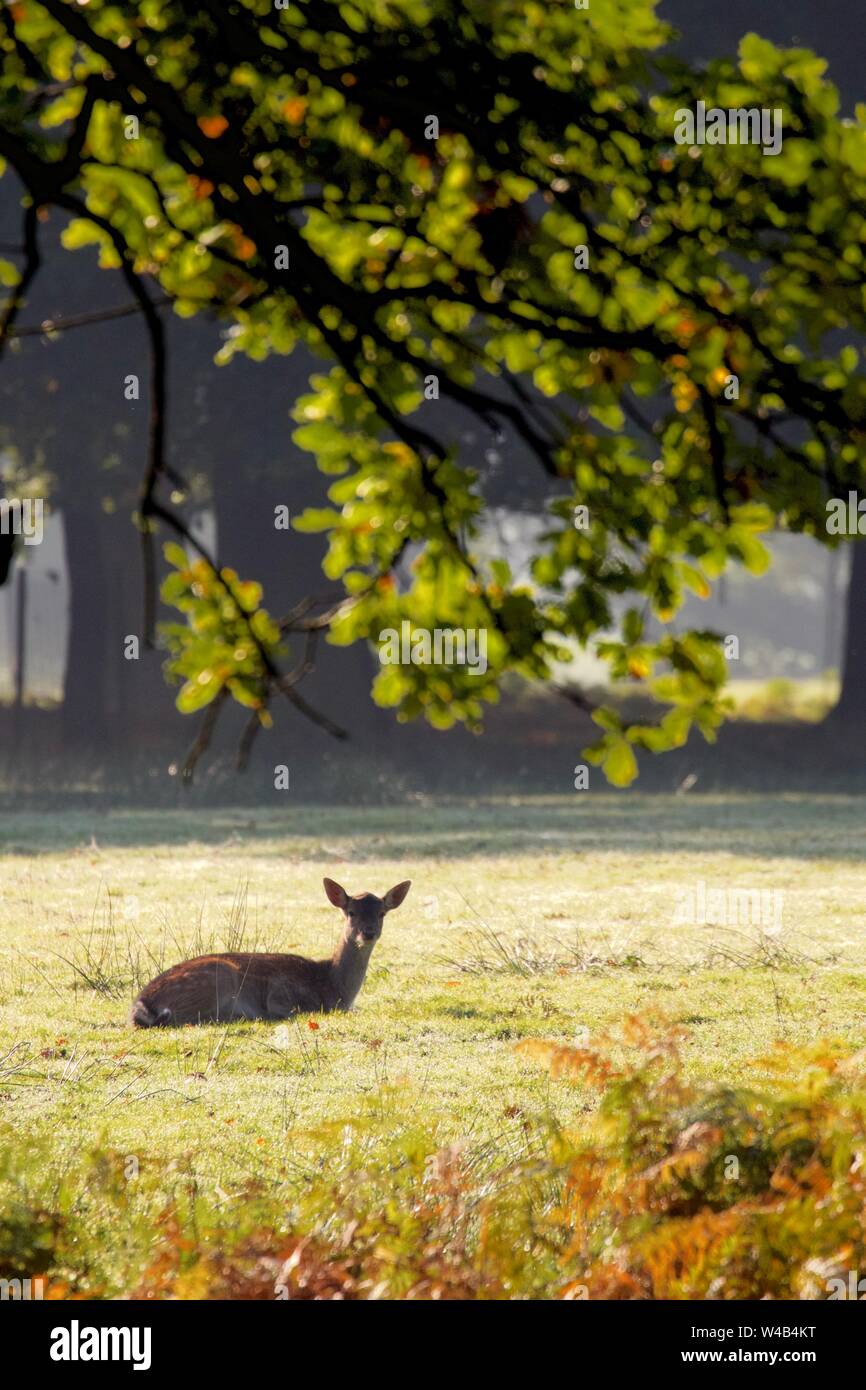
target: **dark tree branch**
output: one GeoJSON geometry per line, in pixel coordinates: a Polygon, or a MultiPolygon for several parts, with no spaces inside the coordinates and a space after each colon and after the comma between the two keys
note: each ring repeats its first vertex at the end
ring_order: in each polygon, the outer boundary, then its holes
{"type": "Polygon", "coordinates": [[[228,691],[224,686],[209,704],[203,716],[197,736],[188,751],[180,770],[182,782],[187,785],[191,784],[197,764],[209,747],[222,709],[228,698],[228,691]]]}
{"type": "Polygon", "coordinates": [[[38,272],[41,262],[38,240],[38,210],[35,202],[31,202],[24,213],[23,231],[25,262],[21,277],[17,285],[11,292],[0,317],[0,357],[2,357],[29,288],[38,272]]]}
{"type": "MultiPolygon", "coordinates": [[[[47,336],[101,323],[134,316],[142,312],[141,304],[137,302],[112,308],[75,315],[70,315],[58,320],[46,320],[41,323],[11,329],[7,335],[11,338],[23,338],[47,336]]],[[[155,309],[163,308],[173,303],[173,299],[169,295],[151,300],[155,309]]]]}
{"type": "Polygon", "coordinates": [[[247,770],[254,742],[262,726],[262,722],[257,711],[250,716],[244,728],[238,745],[236,757],[236,768],[239,773],[247,770]]]}
{"type": "Polygon", "coordinates": [[[590,715],[599,708],[598,704],[576,688],[570,687],[554,686],[555,693],[584,712],[590,715]]]}
{"type": "Polygon", "coordinates": [[[139,518],[144,576],[143,638],[146,646],[153,648],[155,641],[155,610],[156,598],[154,532],[151,522],[154,495],[161,477],[166,474],[165,457],[165,426],[167,399],[167,367],[164,328],[154,303],[147,292],[141,279],[132,266],[129,249],[123,236],[108,220],[88,209],[85,203],[62,191],[55,198],[56,204],[92,222],[109,237],[120,259],[120,271],[142,312],[148,334],[150,363],[150,405],[148,427],[147,461],[139,493],[139,518]]]}
{"type": "Polygon", "coordinates": [[[4,346],[27,289],[39,267],[36,210],[39,202],[50,202],[91,222],[107,235],[118,254],[122,274],[144,318],[150,342],[151,397],[147,461],[139,496],[145,591],[144,633],[146,644],[153,646],[156,592],[156,570],[154,548],[154,521],[160,519],[204,558],[228,594],[234,599],[257,649],[268,677],[296,709],[335,737],[344,738],[347,732],[307,703],[281,673],[256,635],[251,616],[237,599],[218,562],[210,556],[185,523],[155,498],[160,479],[174,476],[165,459],[166,359],[164,331],[157,309],[133,267],[129,247],[117,228],[55,182],[57,166],[38,161],[10,132],[0,130],[0,153],[6,154],[34,199],[25,216],[26,263],[24,273],[0,320],[0,352],[4,346]]]}
{"type": "Polygon", "coordinates": [[[705,388],[701,387],[699,393],[701,407],[707,427],[709,437],[711,466],[714,488],[717,501],[726,525],[729,523],[729,509],[726,494],[726,485],[724,465],[725,453],[724,439],[720,430],[716,413],[715,404],[710,394],[705,388]]]}

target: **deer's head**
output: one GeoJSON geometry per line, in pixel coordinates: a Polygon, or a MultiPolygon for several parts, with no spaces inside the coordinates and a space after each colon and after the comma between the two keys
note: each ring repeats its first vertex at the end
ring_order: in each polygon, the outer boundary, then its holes
{"type": "Polygon", "coordinates": [[[367,892],[352,896],[333,880],[326,877],[323,881],[326,894],[330,902],[343,911],[346,922],[346,931],[359,948],[375,943],[381,934],[385,914],[401,905],[411,887],[411,881],[402,882],[391,889],[381,898],[367,892]]]}

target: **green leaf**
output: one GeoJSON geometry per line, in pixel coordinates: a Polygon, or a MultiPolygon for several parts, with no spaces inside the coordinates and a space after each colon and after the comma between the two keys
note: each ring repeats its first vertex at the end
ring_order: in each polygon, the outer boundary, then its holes
{"type": "Polygon", "coordinates": [[[617,739],[609,748],[602,764],[602,769],[606,777],[613,785],[621,788],[630,785],[638,775],[638,766],[633,747],[624,739],[617,739]]]}

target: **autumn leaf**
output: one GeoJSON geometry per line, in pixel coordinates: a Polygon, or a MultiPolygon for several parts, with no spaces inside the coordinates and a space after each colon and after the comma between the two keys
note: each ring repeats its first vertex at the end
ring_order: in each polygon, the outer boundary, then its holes
{"type": "Polygon", "coordinates": [[[414,453],[410,447],[404,443],[399,441],[391,441],[382,446],[383,452],[392,456],[405,466],[412,463],[415,457],[414,453]]]}
{"type": "Polygon", "coordinates": [[[698,324],[694,319],[687,315],[683,315],[677,322],[674,331],[674,336],[681,345],[685,345],[694,335],[698,328],[698,324]]]}
{"type": "Polygon", "coordinates": [[[197,123],[200,129],[205,136],[210,139],[218,139],[225,131],[228,127],[228,120],[222,115],[198,117],[197,123]]]}
{"type": "Polygon", "coordinates": [[[234,253],[238,259],[245,261],[250,260],[256,253],[256,245],[251,239],[244,235],[240,234],[234,238],[234,253]]]}
{"type": "Polygon", "coordinates": [[[196,200],[202,200],[210,196],[214,189],[213,183],[209,180],[198,176],[194,174],[188,174],[188,181],[193,190],[196,200]]]}
{"type": "Polygon", "coordinates": [[[282,108],[282,113],[291,124],[299,124],[303,119],[307,106],[306,100],[302,98],[296,97],[290,99],[285,102],[282,108]]]}

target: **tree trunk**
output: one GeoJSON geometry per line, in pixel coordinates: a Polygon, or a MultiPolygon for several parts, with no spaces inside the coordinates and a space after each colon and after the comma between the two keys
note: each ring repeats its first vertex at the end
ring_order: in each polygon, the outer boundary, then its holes
{"type": "Polygon", "coordinates": [[[67,752],[103,741],[108,727],[106,639],[108,603],[102,531],[104,524],[95,507],[88,511],[63,507],[65,545],[70,589],[70,607],[63,704],[63,745],[67,752]]]}
{"type": "Polygon", "coordinates": [[[127,753],[154,736],[168,744],[174,696],[162,677],[162,654],[144,649],[141,628],[141,579],[138,538],[129,518],[119,512],[107,516],[95,504],[92,510],[64,507],[62,511],[70,592],[70,610],[62,717],[64,746],[70,750],[77,747],[98,748],[113,755],[127,753]],[[137,659],[126,659],[126,639],[131,636],[140,639],[137,659]]]}
{"type": "Polygon", "coordinates": [[[850,729],[866,727],[866,541],[854,541],[846,608],[846,624],[841,668],[842,678],[840,699],[829,717],[833,725],[850,729]]]}

